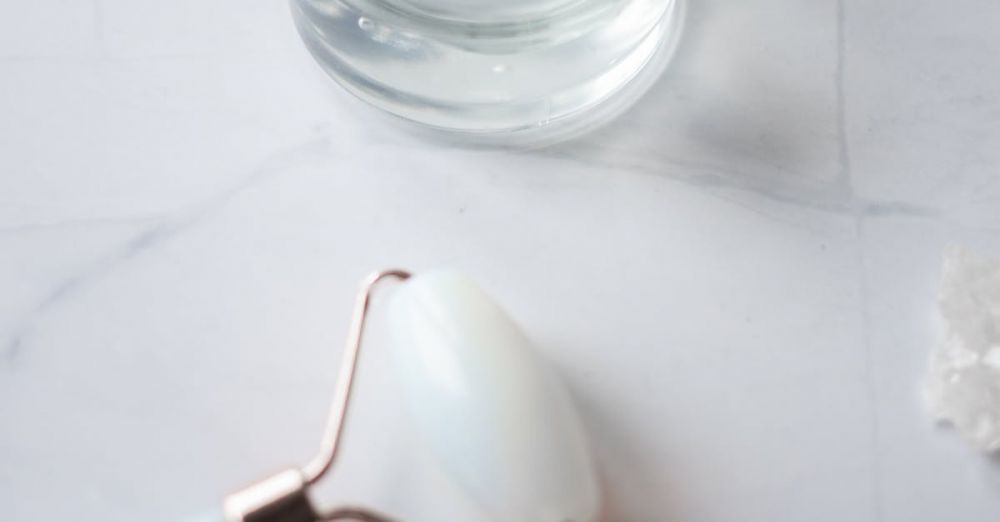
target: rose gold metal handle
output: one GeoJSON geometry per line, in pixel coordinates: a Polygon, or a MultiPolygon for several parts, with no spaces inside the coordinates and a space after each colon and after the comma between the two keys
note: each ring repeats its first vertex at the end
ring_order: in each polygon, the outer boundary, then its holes
{"type": "Polygon", "coordinates": [[[392,522],[388,518],[363,508],[341,508],[325,513],[318,513],[313,507],[308,497],[308,489],[330,471],[335,462],[346,423],[361,344],[371,297],[374,288],[380,281],[391,278],[406,280],[412,275],[404,270],[388,270],[372,274],[364,280],[358,293],[351,326],[325,431],[318,454],[302,467],[285,471],[226,497],[224,505],[227,522],[303,522],[349,520],[364,522],[392,522]]]}

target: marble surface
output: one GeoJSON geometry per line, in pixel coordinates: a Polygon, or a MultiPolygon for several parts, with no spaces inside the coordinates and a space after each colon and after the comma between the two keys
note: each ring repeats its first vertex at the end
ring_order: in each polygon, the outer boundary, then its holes
{"type": "MultiPolygon", "coordinates": [[[[1000,253],[1000,3],[984,0],[839,0],[691,0],[685,37],[667,74],[638,106],[613,124],[576,141],[536,152],[465,150],[418,140],[330,86],[303,52],[282,1],[0,0],[0,500],[5,520],[174,521],[213,507],[225,492],[312,455],[320,434],[357,281],[372,269],[451,267],[471,274],[509,309],[571,386],[592,436],[614,521],[994,521],[1000,514],[1000,464],[969,449],[953,432],[928,422],[918,394],[930,351],[939,338],[934,299],[943,250],[953,242],[1000,253]]],[[[378,300],[343,462],[318,494],[324,504],[362,502],[409,520],[478,520],[475,506],[447,481],[411,434],[386,364],[378,300]]]]}

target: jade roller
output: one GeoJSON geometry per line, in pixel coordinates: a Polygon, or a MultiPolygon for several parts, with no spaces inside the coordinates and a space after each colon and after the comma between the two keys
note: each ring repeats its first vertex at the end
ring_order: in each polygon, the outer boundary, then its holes
{"type": "Polygon", "coordinates": [[[437,271],[414,275],[397,269],[373,274],[365,280],[360,291],[325,434],[318,454],[302,467],[289,469],[227,497],[224,502],[225,522],[309,522],[323,520],[356,520],[368,522],[388,522],[393,519],[366,508],[346,508],[320,514],[309,501],[309,489],[333,468],[343,432],[371,293],[376,284],[387,279],[401,280],[388,305],[392,360],[407,406],[422,439],[447,473],[495,522],[597,522],[600,512],[600,493],[584,430],[565,388],[539,358],[525,335],[488,295],[466,277],[450,271],[437,271]]]}

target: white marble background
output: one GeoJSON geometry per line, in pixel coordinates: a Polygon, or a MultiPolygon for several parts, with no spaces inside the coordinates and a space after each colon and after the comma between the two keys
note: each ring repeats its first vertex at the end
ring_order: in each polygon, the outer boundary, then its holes
{"type": "MultiPolygon", "coordinates": [[[[1000,520],[1000,463],[970,451],[953,431],[933,426],[923,415],[918,386],[936,338],[934,295],[943,246],[954,242],[1000,253],[1000,4],[992,0],[691,0],[689,24],[676,60],[652,93],[616,124],[575,142],[533,153],[462,150],[416,140],[329,86],[298,44],[283,0],[0,0],[0,509],[3,520],[174,521],[216,505],[223,493],[311,455],[322,427],[356,283],[369,269],[454,267],[472,274],[508,308],[572,385],[594,439],[615,522],[990,521],[1000,520]]],[[[376,316],[343,465],[322,489],[323,502],[358,501],[410,520],[478,520],[475,511],[412,440],[387,373],[376,316]]]]}

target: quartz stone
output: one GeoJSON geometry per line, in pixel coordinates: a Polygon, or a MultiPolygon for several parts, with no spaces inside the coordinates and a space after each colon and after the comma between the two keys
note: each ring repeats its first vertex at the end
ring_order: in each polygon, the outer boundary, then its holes
{"type": "Polygon", "coordinates": [[[1000,451],[1000,259],[993,259],[956,246],[946,253],[939,295],[939,308],[946,330],[942,344],[933,352],[926,387],[926,397],[931,415],[938,420],[952,425],[974,446],[986,452],[1000,451]]]}
{"type": "Polygon", "coordinates": [[[452,271],[434,271],[415,275],[396,289],[389,307],[389,323],[394,341],[392,353],[403,395],[421,435],[450,476],[483,507],[490,520],[525,522],[594,522],[600,517],[600,489],[584,428],[565,386],[510,317],[471,280],[452,271]]]}

